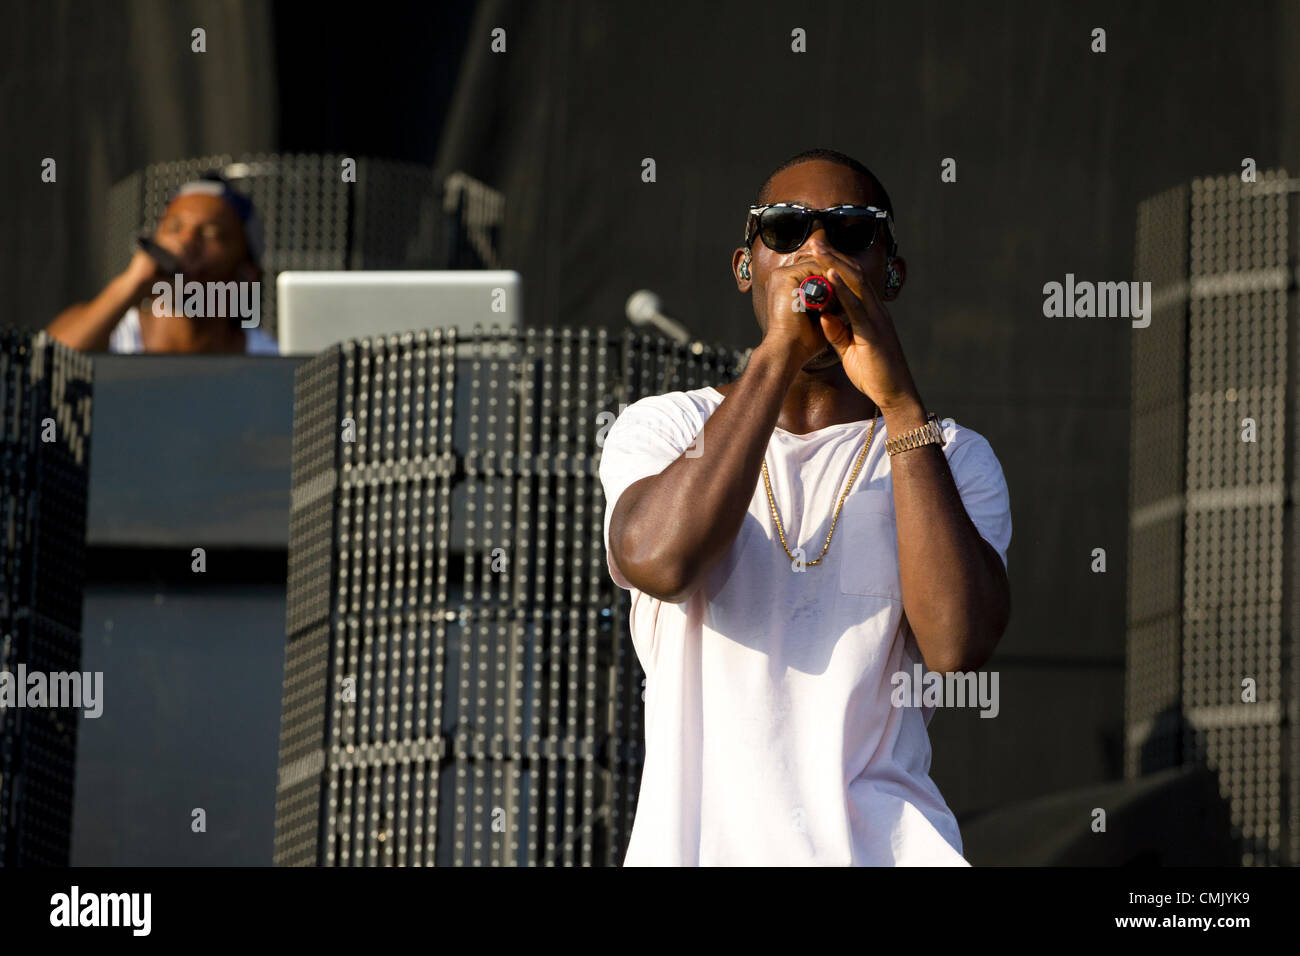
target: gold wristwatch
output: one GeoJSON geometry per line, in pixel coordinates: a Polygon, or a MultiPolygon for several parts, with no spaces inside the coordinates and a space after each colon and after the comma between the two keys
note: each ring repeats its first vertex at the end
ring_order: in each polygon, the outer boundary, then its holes
{"type": "Polygon", "coordinates": [[[929,412],[925,424],[906,431],[894,438],[888,439],[885,444],[888,454],[892,456],[900,452],[928,444],[938,444],[942,446],[946,443],[937,415],[929,412]]]}

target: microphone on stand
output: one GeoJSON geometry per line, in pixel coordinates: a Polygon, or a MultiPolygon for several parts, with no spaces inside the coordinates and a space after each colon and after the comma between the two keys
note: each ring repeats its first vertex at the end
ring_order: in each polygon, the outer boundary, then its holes
{"type": "MultiPolygon", "coordinates": [[[[699,340],[693,340],[687,329],[677,321],[665,315],[661,310],[662,304],[660,297],[650,290],[642,289],[635,292],[628,298],[625,308],[626,316],[632,324],[639,327],[649,325],[654,327],[678,345],[685,346],[692,354],[701,355],[707,346],[699,340]]],[[[675,358],[667,364],[664,372],[662,389],[667,389],[669,380],[675,367],[675,358]]]]}
{"type": "Polygon", "coordinates": [[[628,298],[625,308],[626,316],[633,325],[639,326],[652,325],[673,341],[683,346],[691,341],[690,333],[681,324],[661,312],[662,303],[660,297],[650,290],[643,289],[635,292],[628,298]]]}

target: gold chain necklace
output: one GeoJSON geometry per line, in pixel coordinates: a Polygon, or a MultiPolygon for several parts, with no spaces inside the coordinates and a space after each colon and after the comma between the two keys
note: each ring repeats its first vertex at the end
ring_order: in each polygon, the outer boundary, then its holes
{"type": "MultiPolygon", "coordinates": [[[[825,543],[821,553],[816,560],[804,562],[805,566],[814,566],[820,563],[827,551],[844,501],[858,474],[873,439],[876,423],[879,417],[879,410],[877,409],[869,430],[867,439],[840,496],[825,543]]],[[[781,545],[792,562],[796,560],[789,550],[780,518],[776,508],[766,463],[766,456],[764,456],[762,471],[771,512],[779,534],[781,545]]]]}

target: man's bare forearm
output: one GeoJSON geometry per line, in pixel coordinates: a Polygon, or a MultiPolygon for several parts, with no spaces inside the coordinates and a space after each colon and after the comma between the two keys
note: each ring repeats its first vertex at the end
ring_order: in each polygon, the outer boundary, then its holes
{"type": "MultiPolygon", "coordinates": [[[[901,452],[890,459],[897,526],[900,574],[904,609],[919,648],[929,669],[943,672],[974,670],[986,663],[1007,626],[1010,610],[1006,573],[999,556],[977,531],[963,504],[943,449],[932,443],[901,452]]],[[[897,435],[926,423],[924,407],[919,400],[883,410],[889,435],[897,435]]]]}
{"type": "Polygon", "coordinates": [[[740,530],[760,474],[763,457],[790,386],[800,367],[798,357],[775,341],[764,341],[754,350],[746,369],[708,420],[696,440],[697,457],[681,456],[659,474],[628,487],[611,522],[611,544],[617,538],[616,562],[630,581],[653,596],[679,604],[692,594],[725,553],[740,530]]]}
{"type": "Polygon", "coordinates": [[[82,350],[107,350],[112,332],[127,310],[139,302],[139,283],[124,273],[110,281],[98,295],[89,302],[72,305],[59,314],[46,328],[48,334],[65,345],[82,350]]]}

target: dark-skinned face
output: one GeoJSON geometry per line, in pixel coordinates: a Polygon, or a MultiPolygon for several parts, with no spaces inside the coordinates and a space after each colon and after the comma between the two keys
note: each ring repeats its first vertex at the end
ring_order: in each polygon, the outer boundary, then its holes
{"type": "MultiPolygon", "coordinates": [[[[751,247],[752,301],[759,327],[766,335],[768,303],[767,279],[773,269],[810,258],[823,266],[851,263],[867,277],[873,288],[884,298],[885,263],[888,257],[886,232],[882,224],[870,248],[852,257],[835,248],[827,237],[822,223],[817,222],[813,231],[799,249],[789,253],[778,253],[770,250],[757,235],[751,247]]],[[[784,202],[806,204],[818,210],[842,204],[883,205],[870,181],[846,166],[823,160],[810,160],[784,170],[773,178],[762,200],[768,203],[784,202]]],[[[802,366],[805,371],[815,371],[833,366],[841,361],[838,354],[828,341],[825,348],[802,366]]],[[[743,249],[734,256],[733,266],[738,267],[743,249]]]]}
{"type": "Polygon", "coordinates": [[[155,234],[156,241],[180,259],[185,280],[221,282],[235,280],[249,281],[257,277],[250,261],[242,225],[238,216],[226,201],[216,196],[201,194],[188,194],[176,198],[169,204],[155,234]]]}

